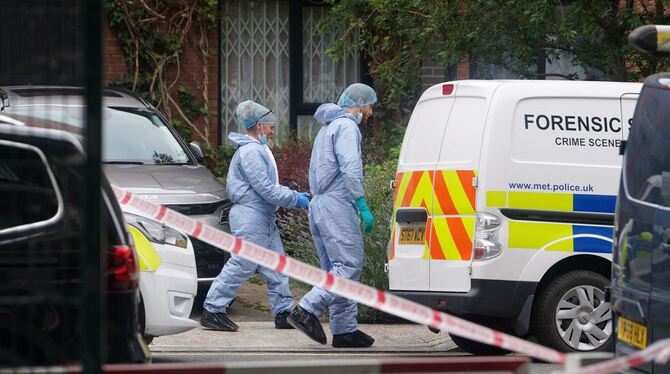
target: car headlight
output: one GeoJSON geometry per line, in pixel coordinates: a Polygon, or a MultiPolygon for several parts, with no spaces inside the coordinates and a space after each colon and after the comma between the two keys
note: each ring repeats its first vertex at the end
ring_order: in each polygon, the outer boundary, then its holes
{"type": "Polygon", "coordinates": [[[188,240],[186,236],[171,228],[161,223],[148,218],[129,213],[124,213],[128,224],[134,227],[145,235],[149,241],[159,244],[167,244],[182,248],[187,248],[188,240]]]}

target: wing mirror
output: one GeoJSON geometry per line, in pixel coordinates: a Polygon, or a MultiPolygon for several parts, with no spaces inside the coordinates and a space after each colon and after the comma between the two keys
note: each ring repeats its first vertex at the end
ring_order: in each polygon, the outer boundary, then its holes
{"type": "Polygon", "coordinates": [[[190,142],[189,147],[191,151],[195,157],[198,162],[203,162],[204,160],[204,155],[201,148],[199,144],[195,142],[190,142]]]}

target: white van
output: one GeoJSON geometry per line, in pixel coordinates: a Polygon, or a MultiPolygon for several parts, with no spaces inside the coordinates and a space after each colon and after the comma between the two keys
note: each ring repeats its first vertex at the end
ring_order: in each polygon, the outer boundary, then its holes
{"type": "MultiPolygon", "coordinates": [[[[570,81],[470,81],[445,82],[430,88],[422,95],[413,112],[403,141],[395,183],[393,232],[390,246],[388,268],[390,290],[397,295],[521,336],[534,334],[542,344],[564,351],[590,351],[611,349],[612,324],[610,306],[604,291],[610,279],[613,216],[622,160],[619,151],[620,144],[627,136],[641,84],[627,83],[570,81]]],[[[455,336],[454,341],[467,352],[492,355],[501,351],[455,336]]]]}

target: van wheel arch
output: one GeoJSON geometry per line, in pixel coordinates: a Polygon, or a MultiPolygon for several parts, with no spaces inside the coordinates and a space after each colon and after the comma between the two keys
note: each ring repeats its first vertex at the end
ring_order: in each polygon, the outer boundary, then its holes
{"type": "Polygon", "coordinates": [[[549,283],[561,275],[571,271],[582,270],[592,271],[602,275],[608,279],[611,279],[611,261],[596,255],[588,254],[580,254],[571,256],[560,261],[555,264],[546,272],[538,283],[535,291],[535,295],[540,294],[549,283]]]}

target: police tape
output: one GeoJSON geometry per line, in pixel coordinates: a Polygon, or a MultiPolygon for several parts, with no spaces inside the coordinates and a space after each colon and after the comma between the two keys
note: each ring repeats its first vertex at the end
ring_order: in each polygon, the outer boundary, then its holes
{"type": "Polygon", "coordinates": [[[663,339],[654,343],[645,349],[631,354],[627,356],[620,357],[584,367],[578,369],[565,371],[563,374],[605,374],[618,372],[625,369],[638,366],[651,361],[654,361],[660,364],[665,364],[670,358],[670,339],[663,339]]]}
{"type": "Polygon", "coordinates": [[[243,240],[218,229],[205,225],[201,222],[164,207],[134,196],[132,193],[113,186],[114,193],[121,205],[130,206],[141,211],[156,220],[218,248],[232,253],[238,256],[301,281],[401,318],[475,341],[532,357],[549,362],[563,364],[566,358],[564,353],[456,317],[382,291],[341,277],[243,240]]]}

